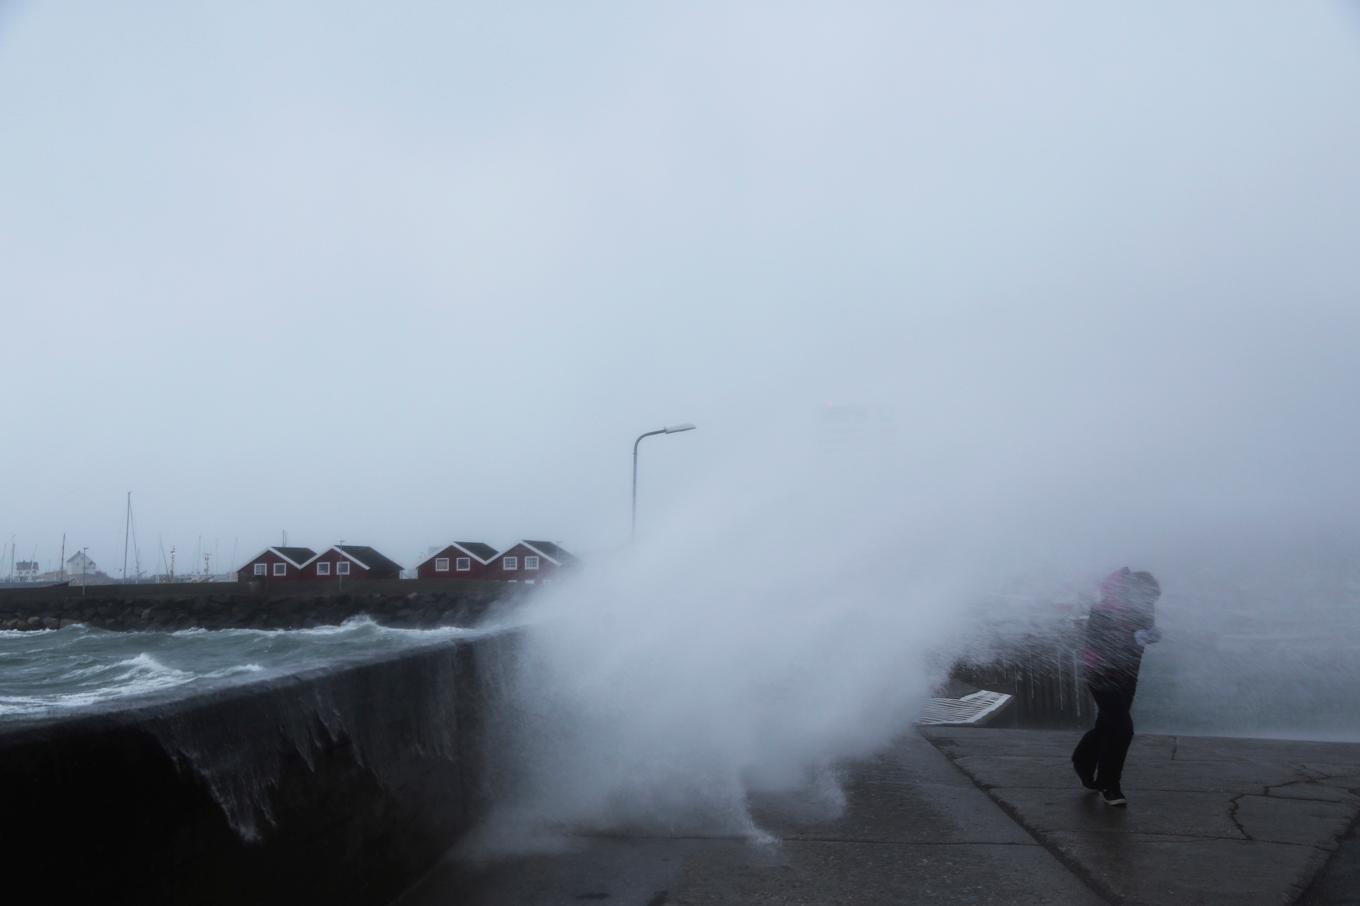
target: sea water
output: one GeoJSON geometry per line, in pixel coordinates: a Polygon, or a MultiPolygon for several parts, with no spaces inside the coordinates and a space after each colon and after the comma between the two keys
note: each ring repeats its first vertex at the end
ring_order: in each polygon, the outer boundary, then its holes
{"type": "Polygon", "coordinates": [[[0,631],[0,721],[68,713],[80,708],[170,690],[180,690],[185,694],[308,669],[363,660],[416,645],[466,635],[472,631],[453,627],[423,630],[384,627],[365,617],[352,619],[340,625],[292,630],[225,629],[215,630],[192,629],[173,632],[115,632],[78,625],[43,631],[0,631]]]}

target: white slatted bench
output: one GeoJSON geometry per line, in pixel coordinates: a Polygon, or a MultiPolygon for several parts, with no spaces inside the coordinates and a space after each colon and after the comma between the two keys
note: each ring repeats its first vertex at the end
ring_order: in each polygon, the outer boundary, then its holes
{"type": "Polygon", "coordinates": [[[980,690],[957,698],[932,698],[928,699],[916,723],[924,725],[979,725],[1000,712],[1011,703],[1013,696],[1009,694],[984,690],[980,690]]]}

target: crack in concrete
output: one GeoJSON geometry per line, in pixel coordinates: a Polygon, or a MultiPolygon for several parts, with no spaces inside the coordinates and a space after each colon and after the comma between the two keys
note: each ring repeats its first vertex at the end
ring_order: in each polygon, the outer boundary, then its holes
{"type": "MultiPolygon", "coordinates": [[[[1239,816],[1240,801],[1247,796],[1269,797],[1272,789],[1299,784],[1319,784],[1360,797],[1360,787],[1343,787],[1324,783],[1336,776],[1298,763],[1289,766],[1305,777],[1281,784],[1255,787],[1260,792],[1243,792],[1232,796],[1228,815],[1241,837],[1158,834],[1141,833],[1145,837],[1165,837],[1168,843],[1188,842],[1187,838],[1295,847],[1314,851],[1313,859],[1289,889],[1287,906],[1307,906],[1311,893],[1326,877],[1343,850],[1341,843],[1360,834],[1360,808],[1356,811],[1346,830],[1335,838],[1330,846],[1255,838],[1247,831],[1239,816]]],[[[1114,906],[1120,906],[1126,901],[1025,821],[1017,810],[994,794],[994,786],[982,783],[964,767],[962,760],[970,756],[945,750],[959,746],[954,740],[937,740],[922,734],[955,768],[988,796],[999,808],[1096,895],[1114,906]]],[[[1338,804],[1333,800],[1314,800],[1309,798],[1275,796],[1276,800],[1292,799],[1338,804]]],[[[1174,736],[1171,760],[1178,760],[1179,739],[1174,736]]],[[[1016,788],[1050,790],[1056,787],[1012,787],[1016,788]]],[[[1207,764],[1211,760],[1191,758],[1191,762],[1203,761],[1207,764]]],[[[1164,792],[1188,792],[1184,790],[1158,790],[1164,792]]]]}
{"type": "Polygon", "coordinates": [[[1002,846],[1033,847],[1040,845],[1035,842],[999,841],[930,841],[908,840],[876,840],[851,838],[790,836],[780,838],[780,843],[809,843],[861,845],[896,846],[902,847],[933,846],[955,847],[960,846],[981,847],[1002,846]]]}
{"type": "Polygon", "coordinates": [[[1316,776],[1297,779],[1283,783],[1266,786],[1264,795],[1271,798],[1289,801],[1314,802],[1345,805],[1350,804],[1343,799],[1334,799],[1311,796],[1291,796],[1277,795],[1274,791],[1290,787],[1303,786],[1316,787],[1341,793],[1353,797],[1360,798],[1359,790],[1332,785],[1324,782],[1340,775],[1325,774],[1320,772],[1313,772],[1316,776]]]}
{"type": "Polygon", "coordinates": [[[1302,782],[1306,781],[1319,782],[1326,781],[1335,775],[1309,767],[1308,765],[1300,763],[1292,766],[1297,772],[1304,775],[1303,780],[1293,782],[1302,782]]]}
{"type": "MultiPolygon", "coordinates": [[[[1306,884],[1302,885],[1292,903],[1305,904],[1314,888],[1318,887],[1327,876],[1333,864],[1342,858],[1343,844],[1346,840],[1360,834],[1360,810],[1358,810],[1344,832],[1335,838],[1335,846],[1313,873],[1306,884]]],[[[1360,789],[1347,790],[1360,796],[1360,789]]]]}
{"type": "Polygon", "coordinates": [[[1099,898],[1114,906],[1122,906],[1124,899],[1088,870],[1078,861],[1070,857],[1059,847],[1046,839],[1025,821],[1013,807],[992,793],[991,788],[983,785],[959,763],[959,756],[938,745],[936,740],[922,734],[950,763],[958,771],[976,787],[984,792],[992,802],[1038,844],[1099,898]]]}
{"type": "Polygon", "coordinates": [[[1241,835],[1244,840],[1252,841],[1255,839],[1246,829],[1239,817],[1238,813],[1240,806],[1240,801],[1243,797],[1254,794],[1243,793],[1235,796],[1230,800],[1228,816],[1241,835]]]}
{"type": "Polygon", "coordinates": [[[1308,802],[1335,805],[1344,805],[1349,804],[1342,800],[1302,796],[1279,796],[1267,794],[1264,798],[1270,798],[1281,801],[1296,802],[1308,802]]]}
{"type": "Polygon", "coordinates": [[[1245,840],[1235,836],[1227,836],[1211,834],[1163,833],[1145,831],[1129,832],[1129,836],[1143,838],[1161,838],[1168,842],[1179,842],[1186,843],[1204,841],[1243,843],[1257,843],[1317,850],[1318,852],[1331,853],[1331,847],[1311,844],[1286,841],[1257,839],[1245,840]]]}
{"type": "Polygon", "coordinates": [[[1309,778],[1301,778],[1282,783],[1267,785],[1265,795],[1270,795],[1271,791],[1274,790],[1297,785],[1305,784],[1318,785],[1316,780],[1309,778]]]}

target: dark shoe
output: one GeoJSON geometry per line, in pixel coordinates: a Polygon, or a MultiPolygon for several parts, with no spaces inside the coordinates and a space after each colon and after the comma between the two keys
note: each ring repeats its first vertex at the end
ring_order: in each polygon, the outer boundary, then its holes
{"type": "Polygon", "coordinates": [[[1073,767],[1077,774],[1082,784],[1087,790],[1094,791],[1100,789],[1096,783],[1094,771],[1087,773],[1073,760],[1073,767]]]}
{"type": "Polygon", "coordinates": [[[1127,800],[1119,787],[1112,787],[1101,791],[1101,795],[1103,802],[1107,805],[1115,807],[1127,807],[1127,800]]]}

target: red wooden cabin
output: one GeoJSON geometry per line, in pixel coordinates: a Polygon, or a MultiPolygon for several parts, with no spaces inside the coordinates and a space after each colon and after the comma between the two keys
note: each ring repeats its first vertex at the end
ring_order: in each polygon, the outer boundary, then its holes
{"type": "Polygon", "coordinates": [[[395,579],[400,578],[401,566],[371,547],[355,545],[336,545],[311,558],[301,569],[301,578],[320,580],[352,580],[395,579]]]}
{"type": "Polygon", "coordinates": [[[484,543],[464,541],[451,543],[419,564],[416,572],[419,579],[486,579],[491,568],[490,564],[497,556],[495,548],[484,543]]]}
{"type": "Polygon", "coordinates": [[[304,564],[317,555],[311,548],[302,547],[280,546],[267,548],[236,571],[238,581],[260,580],[265,581],[295,580],[301,577],[304,564]]]}
{"type": "Polygon", "coordinates": [[[496,556],[489,565],[488,578],[534,584],[553,581],[559,571],[575,565],[579,559],[552,542],[521,540],[496,556]]]}

